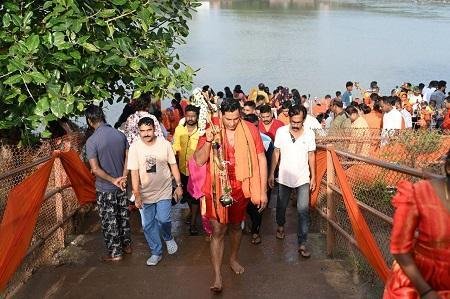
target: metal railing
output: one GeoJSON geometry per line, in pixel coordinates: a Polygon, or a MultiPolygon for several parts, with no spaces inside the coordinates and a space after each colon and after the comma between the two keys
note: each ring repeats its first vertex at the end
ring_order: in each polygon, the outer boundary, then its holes
{"type": "MultiPolygon", "coordinates": [[[[73,225],[70,221],[80,208],[67,175],[59,159],[55,158],[54,164],[51,173],[30,244],[21,266],[16,272],[5,290],[5,295],[14,293],[15,289],[27,280],[33,271],[41,265],[49,263],[55,252],[64,248],[67,235],[72,233],[73,225]]],[[[44,164],[52,159],[53,150],[67,149],[71,148],[80,154],[84,143],[84,134],[76,133],[62,138],[50,140],[43,143],[38,147],[23,147],[5,146],[1,147],[0,174],[0,220],[2,219],[7,202],[6,202],[9,192],[44,164]]]]}
{"type": "MultiPolygon", "coordinates": [[[[346,152],[342,150],[334,150],[347,173],[351,173],[353,167],[363,167],[367,172],[380,170],[387,176],[378,176],[377,181],[367,182],[362,178],[348,178],[358,205],[388,265],[392,263],[392,257],[389,251],[389,239],[393,221],[393,209],[389,201],[396,192],[391,185],[381,183],[385,181],[391,184],[405,178],[414,181],[418,179],[435,179],[440,178],[444,176],[421,169],[417,169],[381,160],[346,152]],[[373,188],[373,185],[381,187],[373,188]]],[[[319,200],[315,209],[320,219],[326,221],[320,223],[322,230],[326,235],[327,253],[330,257],[341,257],[348,261],[353,274],[366,282],[377,285],[382,289],[382,284],[375,272],[362,255],[355,240],[343,201],[343,194],[338,186],[330,151],[335,146],[330,145],[317,145],[318,150],[327,150],[327,168],[326,177],[320,182],[319,191],[319,200]]]]}

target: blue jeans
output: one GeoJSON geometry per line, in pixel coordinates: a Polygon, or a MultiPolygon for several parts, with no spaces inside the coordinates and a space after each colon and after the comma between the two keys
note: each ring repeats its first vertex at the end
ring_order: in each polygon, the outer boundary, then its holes
{"type": "Polygon", "coordinates": [[[153,255],[161,256],[163,251],[161,235],[165,242],[173,239],[171,232],[171,200],[165,199],[152,204],[144,204],[142,209],[139,210],[141,215],[141,220],[144,232],[145,237],[153,255]]]}
{"type": "Polygon", "coordinates": [[[296,188],[291,188],[285,185],[279,184],[278,189],[278,193],[276,211],[276,221],[279,226],[284,226],[286,221],[285,217],[286,209],[288,205],[290,199],[291,193],[294,189],[297,189],[297,200],[298,222],[298,245],[305,245],[307,240],[307,236],[309,229],[310,216],[309,213],[309,198],[310,184],[306,183],[296,188]]]}

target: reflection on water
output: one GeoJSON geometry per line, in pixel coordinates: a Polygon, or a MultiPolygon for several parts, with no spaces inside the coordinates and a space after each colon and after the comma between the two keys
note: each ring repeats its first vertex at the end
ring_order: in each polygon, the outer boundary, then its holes
{"type": "Polygon", "coordinates": [[[315,10],[338,9],[361,10],[370,10],[374,12],[400,14],[408,14],[416,12],[422,16],[429,16],[430,12],[433,16],[448,18],[448,7],[450,1],[444,0],[424,0],[420,1],[406,0],[393,1],[381,0],[339,0],[286,0],[254,1],[248,1],[242,0],[240,1],[203,1],[203,8],[214,9],[232,9],[241,11],[252,10],[263,10],[267,11],[288,10],[315,10]],[[429,8],[428,12],[423,10],[429,8]]]}
{"type": "Polygon", "coordinates": [[[190,34],[185,44],[178,51],[185,62],[200,70],[195,80],[196,85],[208,84],[218,89],[240,83],[245,91],[262,81],[272,88],[280,84],[299,89],[304,94],[319,96],[345,89],[345,81],[359,81],[364,88],[373,80],[377,80],[383,93],[388,93],[390,89],[406,81],[416,84],[420,82],[428,83],[432,79],[445,79],[449,82],[450,50],[450,4],[444,1],[380,0],[312,0],[292,1],[271,0],[267,1],[205,1],[190,23],[190,34]]]}

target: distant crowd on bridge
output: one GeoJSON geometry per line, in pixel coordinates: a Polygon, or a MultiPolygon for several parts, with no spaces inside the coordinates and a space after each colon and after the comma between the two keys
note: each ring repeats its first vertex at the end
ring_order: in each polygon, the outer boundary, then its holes
{"type": "MultiPolygon", "coordinates": [[[[288,107],[294,104],[306,106],[309,115],[315,118],[315,120],[309,117],[306,125],[315,130],[323,128],[325,133],[330,129],[355,128],[360,129],[383,129],[387,130],[408,128],[419,129],[435,129],[444,131],[450,129],[449,105],[450,93],[445,94],[446,82],[434,80],[429,82],[427,88],[422,82],[414,86],[410,83],[405,83],[391,90],[390,95],[381,95],[380,90],[376,81],[372,81],[369,88],[363,89],[359,83],[350,81],[345,84],[345,92],[337,91],[332,95],[328,94],[321,98],[316,97],[312,98],[308,95],[302,94],[296,89],[279,86],[271,92],[269,87],[262,83],[255,87],[250,89],[247,94],[243,91],[241,85],[236,85],[232,91],[228,86],[221,91],[215,92],[208,84],[202,88],[202,94],[214,105],[220,106],[224,99],[238,99],[241,106],[243,114],[260,114],[260,109],[267,105],[271,107],[275,118],[288,125],[288,107]],[[395,108],[383,121],[384,113],[389,112],[391,108],[395,108]],[[336,116],[341,116],[338,121],[333,121],[336,116]]],[[[184,116],[185,108],[189,103],[189,97],[183,97],[180,93],[176,93],[170,107],[160,112],[160,102],[153,103],[150,107],[150,112],[155,111],[155,115],[159,118],[165,129],[165,134],[173,133],[179,122],[184,116]]],[[[117,128],[133,110],[133,102],[126,107],[123,115],[116,124],[117,128]]]]}
{"type": "MultiPolygon", "coordinates": [[[[378,84],[374,81],[366,91],[356,82],[347,82],[345,91],[319,99],[301,94],[298,90],[280,86],[272,91],[262,82],[245,94],[239,84],[232,90],[228,87],[216,93],[209,85],[194,89],[191,96],[185,98],[179,93],[175,94],[171,107],[161,112],[160,104],[152,102],[150,93],[144,94],[127,104],[114,129],[106,123],[102,108],[93,105],[86,109],[87,123],[94,131],[86,143],[87,159],[96,178],[97,198],[107,253],[104,261],[117,262],[132,253],[129,217],[130,203],[139,210],[144,234],[151,252],[146,265],[155,266],[162,260],[164,243],[169,255],[178,251],[178,245],[171,231],[172,206],[180,201],[189,205],[190,212],[186,220],[190,235],[200,235],[199,222],[210,244],[213,273],[212,292],[221,293],[223,288],[221,269],[225,234],[229,231],[231,247],[229,265],[236,274],[244,274],[244,269],[238,258],[243,229],[248,229],[251,235],[250,242],[255,245],[263,243],[260,231],[262,216],[273,190],[277,190],[276,203],[276,239],[285,240],[286,210],[291,199],[295,199],[298,215],[297,241],[299,257],[308,258],[313,254],[307,244],[310,220],[309,210],[310,194],[317,188],[315,160],[316,134],[329,136],[350,129],[366,130],[379,129],[382,147],[394,132],[404,129],[434,129],[444,131],[450,129],[450,96],[445,93],[446,81],[431,81],[428,87],[406,83],[392,91],[389,96],[380,96],[378,84]],[[245,227],[246,214],[250,217],[249,228],[245,227]]],[[[450,255],[450,214],[446,209],[450,209],[448,196],[450,187],[450,150],[445,161],[447,178],[425,185],[407,185],[418,190],[425,187],[437,200],[425,209],[408,214],[412,202],[421,207],[424,191],[406,195],[400,192],[393,202],[401,216],[395,216],[394,231],[391,249],[400,267],[386,287],[385,298],[419,298],[435,298],[438,293],[449,299],[450,278],[448,274],[450,255]],[[409,243],[428,244],[419,261],[415,258],[418,254],[409,243]],[[414,236],[415,229],[421,230],[421,220],[428,224],[426,238],[414,236]],[[404,219],[408,219],[408,230],[401,234],[404,219]]]]}

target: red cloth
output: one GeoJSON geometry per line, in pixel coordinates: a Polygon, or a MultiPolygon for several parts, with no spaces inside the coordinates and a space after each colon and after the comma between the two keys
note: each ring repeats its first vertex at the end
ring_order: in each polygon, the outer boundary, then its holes
{"type": "Polygon", "coordinates": [[[189,104],[189,101],[188,100],[183,98],[180,102],[180,107],[181,105],[184,115],[185,113],[186,108],[189,104]]]}
{"type": "Polygon", "coordinates": [[[35,172],[11,190],[8,195],[7,205],[4,214],[0,227],[0,290],[4,289],[9,280],[21,263],[29,246],[43,200],[55,158],[60,157],[63,166],[71,181],[71,183],[80,204],[95,201],[95,195],[94,178],[79,157],[77,153],[72,150],[68,152],[55,152],[53,158],[45,163],[35,172]]]}
{"type": "MultiPolygon", "coordinates": [[[[424,180],[413,184],[407,181],[400,181],[397,187],[398,191],[392,202],[395,207],[394,221],[391,239],[390,249],[392,254],[412,253],[416,264],[424,278],[433,289],[437,291],[441,298],[450,298],[450,212],[436,194],[430,182],[424,180]],[[416,229],[419,233],[416,239],[415,236],[416,229]]],[[[392,273],[385,286],[384,298],[404,298],[408,299],[419,298],[417,291],[398,264],[394,263],[392,273]]]]}
{"type": "MultiPolygon", "coordinates": [[[[235,166],[234,147],[228,144],[227,137],[223,139],[225,151],[224,155],[226,160],[230,162],[227,167],[230,184],[232,191],[231,195],[235,201],[228,209],[228,220],[225,222],[235,224],[239,223],[245,219],[246,209],[249,199],[244,197],[240,181],[236,180],[235,171],[235,166]]],[[[214,205],[211,193],[212,187],[212,181],[209,163],[211,162],[208,160],[206,167],[207,170],[205,183],[203,190],[206,200],[206,212],[205,216],[209,219],[213,219],[217,220],[215,211],[214,210],[214,205]]],[[[242,123],[248,126],[249,129],[255,144],[257,154],[264,153],[264,147],[259,133],[255,126],[247,122],[243,121],[242,123]]],[[[197,147],[198,150],[206,143],[206,137],[202,135],[199,139],[197,147]]]]}
{"type": "Polygon", "coordinates": [[[265,130],[264,123],[261,121],[259,121],[258,127],[261,132],[267,135],[274,141],[276,132],[280,127],[284,126],[284,123],[279,120],[275,119],[273,119],[273,121],[268,131],[265,130]]]}
{"type": "Polygon", "coordinates": [[[450,130],[450,109],[447,114],[444,116],[444,120],[442,125],[442,129],[445,130],[450,130]]]}

